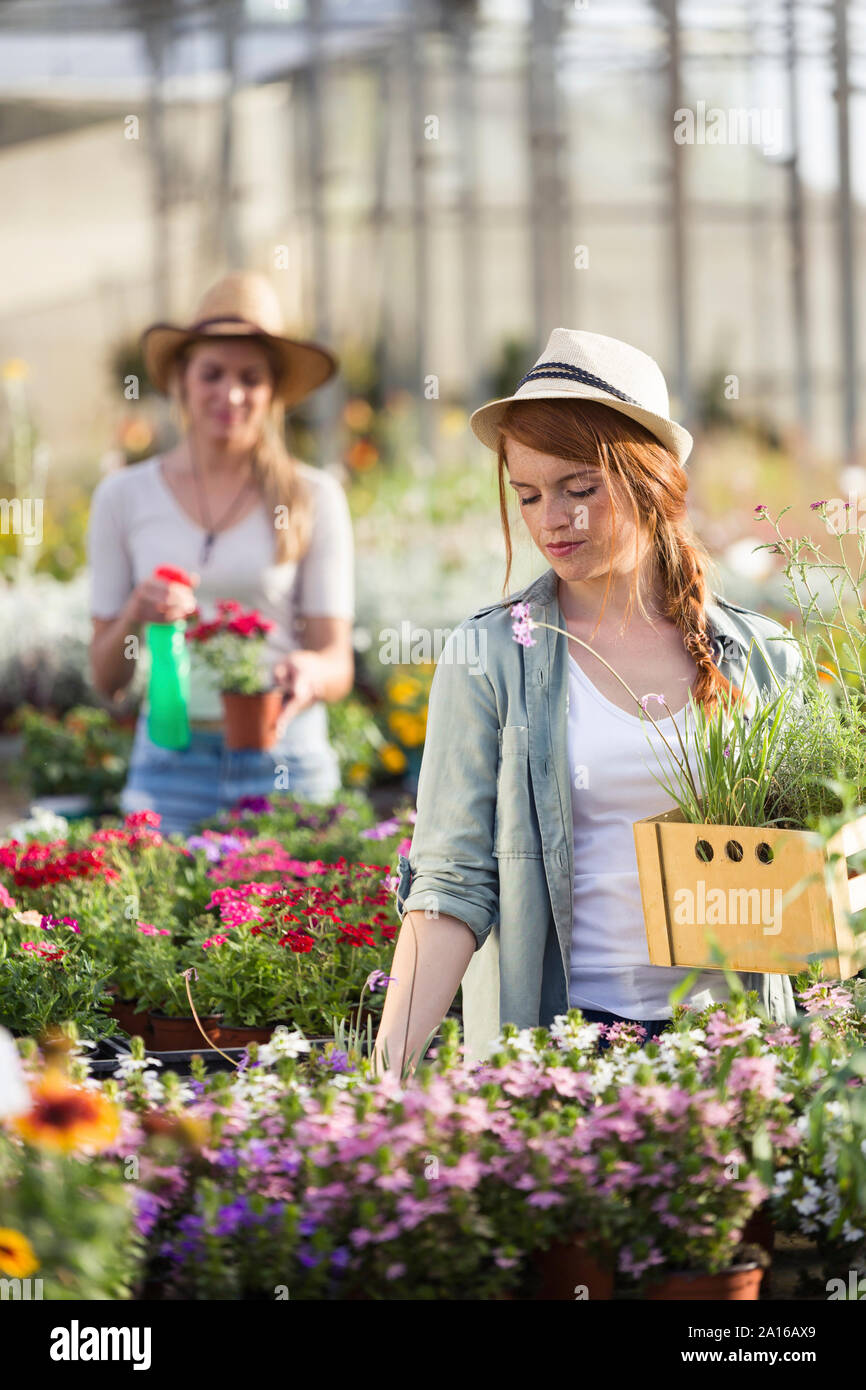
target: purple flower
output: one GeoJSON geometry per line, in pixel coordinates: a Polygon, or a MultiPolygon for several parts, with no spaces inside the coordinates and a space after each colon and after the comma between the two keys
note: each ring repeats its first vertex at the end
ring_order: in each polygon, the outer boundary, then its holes
{"type": "Polygon", "coordinates": [[[209,862],[215,862],[220,859],[221,853],[217,844],[211,839],[201,836],[192,836],[187,839],[186,843],[186,847],[191,850],[203,850],[209,862]]]}
{"type": "Polygon", "coordinates": [[[219,1210],[213,1229],[215,1235],[232,1235],[242,1226],[250,1223],[251,1217],[247,1197],[239,1196],[233,1202],[219,1210]]]}
{"type": "Polygon", "coordinates": [[[143,1186],[139,1185],[135,1195],[135,1219],[137,1228],[140,1234],[145,1237],[149,1236],[159,1218],[160,1208],[157,1198],[143,1186]]]}
{"type": "Polygon", "coordinates": [[[347,1073],[353,1070],[348,1058],[348,1054],[344,1051],[334,1050],[326,1057],[321,1058],[326,1066],[334,1073],[347,1073]]]}
{"type": "Polygon", "coordinates": [[[396,977],[389,976],[379,968],[370,973],[366,981],[367,988],[372,992],[382,989],[392,981],[396,982],[396,977]]]}
{"type": "Polygon", "coordinates": [[[243,851],[246,847],[246,842],[238,837],[226,834],[219,837],[219,852],[224,855],[230,853],[243,851]]]}

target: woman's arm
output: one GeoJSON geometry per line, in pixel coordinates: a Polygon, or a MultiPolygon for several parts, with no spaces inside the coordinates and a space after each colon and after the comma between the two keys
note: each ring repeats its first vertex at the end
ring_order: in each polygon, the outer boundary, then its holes
{"type": "Polygon", "coordinates": [[[132,592],[118,615],[107,619],[94,617],[90,653],[91,674],[94,687],[98,693],[111,700],[118,698],[128,686],[134,674],[142,626],[149,622],[171,623],[187,616],[194,611],[196,604],[192,588],[183,584],[150,578],[141,582],[132,592]]]}
{"type": "Polygon", "coordinates": [[[413,1070],[422,1056],[427,1040],[445,1017],[476,947],[476,938],[467,923],[449,915],[441,915],[433,921],[422,911],[414,910],[406,914],[396,945],[390,969],[391,975],[373,1053],[373,1065],[376,1072],[391,1071],[400,1077],[404,1063],[409,1062],[413,1070]]]}
{"type": "MultiPolygon", "coordinates": [[[[388,1070],[401,1071],[401,1059],[415,1053],[416,1065],[429,1035],[445,1016],[474,952],[483,946],[499,918],[499,872],[493,848],[499,753],[499,721],[495,691],[486,673],[486,664],[465,661],[466,639],[472,620],[466,620],[449,638],[437,664],[429,694],[427,728],[416,799],[417,811],[409,857],[401,855],[396,901],[403,923],[389,974],[396,978],[388,991],[375,1050],[379,1066],[384,1043],[388,1045],[388,1070]]],[[[470,648],[486,654],[486,640],[470,648]]]]}

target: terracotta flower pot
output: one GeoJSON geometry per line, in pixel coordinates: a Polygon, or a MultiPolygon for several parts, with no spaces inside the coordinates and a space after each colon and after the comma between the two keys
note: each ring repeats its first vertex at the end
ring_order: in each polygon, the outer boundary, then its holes
{"type": "MultiPolygon", "coordinates": [[[[150,1011],[148,1016],[151,1029],[150,1046],[153,1051],[183,1051],[204,1049],[207,1045],[192,1016],[169,1017],[157,1011],[150,1011]]],[[[221,1024],[221,1015],[214,1016],[202,1016],[200,1020],[203,1028],[213,1044],[220,1046],[222,1041],[221,1024]]]]}
{"type": "Polygon", "coordinates": [[[557,1242],[543,1250],[536,1251],[532,1257],[532,1264],[541,1278],[540,1288],[533,1296],[535,1300],[556,1301],[574,1301],[576,1286],[585,1286],[590,1300],[612,1300],[614,1285],[613,1259],[600,1260],[589,1251],[581,1240],[578,1238],[567,1242],[557,1242]]]}
{"type": "Polygon", "coordinates": [[[224,713],[224,741],[227,748],[233,751],[250,750],[264,751],[270,748],[276,740],[276,729],[278,718],[284,702],[284,692],[279,688],[250,695],[224,691],[221,695],[224,713]]]}
{"type": "Polygon", "coordinates": [[[115,998],[109,1013],[120,1025],[123,1030],[131,1036],[141,1036],[147,1044],[151,1039],[150,1017],[147,1011],[137,1011],[133,1000],[127,1000],[115,998]]]}
{"type": "Polygon", "coordinates": [[[278,1024],[261,1027],[224,1025],[219,1027],[219,1045],[223,1047],[236,1048],[245,1047],[251,1043],[268,1043],[278,1024]]]}
{"type": "Polygon", "coordinates": [[[712,1274],[702,1271],[672,1271],[659,1282],[648,1287],[644,1296],[647,1301],[758,1301],[763,1269],[757,1265],[740,1265],[712,1274]]]}

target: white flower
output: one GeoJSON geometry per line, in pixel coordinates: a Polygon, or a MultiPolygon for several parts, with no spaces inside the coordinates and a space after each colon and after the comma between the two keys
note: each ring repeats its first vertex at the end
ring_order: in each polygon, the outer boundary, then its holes
{"type": "Polygon", "coordinates": [[[16,839],[23,844],[44,835],[51,839],[65,839],[70,823],[63,817],[46,808],[36,805],[30,818],[11,824],[4,833],[8,840],[16,839]]]}
{"type": "Polygon", "coordinates": [[[124,1080],[140,1071],[146,1073],[153,1068],[161,1067],[162,1063],[159,1059],[150,1057],[140,1059],[130,1056],[124,1056],[117,1065],[115,1075],[124,1080]]]}
{"type": "Polygon", "coordinates": [[[270,1042],[259,1046],[258,1051],[258,1061],[264,1065],[271,1064],[281,1057],[289,1057],[294,1058],[310,1050],[311,1044],[300,1031],[289,1032],[285,1025],[280,1025],[272,1034],[270,1042]]]}
{"type": "Polygon", "coordinates": [[[850,1241],[857,1241],[863,1239],[864,1235],[863,1231],[851,1225],[850,1220],[846,1219],[842,1228],[842,1235],[845,1240],[850,1241]]]}
{"type": "Polygon", "coordinates": [[[575,1049],[590,1051],[594,1050],[601,1032],[602,1024],[584,1022],[580,1023],[569,1022],[566,1016],[560,1014],[553,1021],[548,1030],[551,1037],[562,1047],[567,1050],[575,1049]]]}
{"type": "Polygon", "coordinates": [[[803,1216],[815,1214],[818,1210],[820,1205],[817,1196],[812,1192],[808,1192],[805,1196],[794,1200],[793,1205],[803,1216]]]}
{"type": "Polygon", "coordinates": [[[8,1031],[0,1027],[0,1117],[20,1114],[29,1110],[31,1103],[29,1091],[25,1081],[20,1058],[12,1036],[8,1031]]]}

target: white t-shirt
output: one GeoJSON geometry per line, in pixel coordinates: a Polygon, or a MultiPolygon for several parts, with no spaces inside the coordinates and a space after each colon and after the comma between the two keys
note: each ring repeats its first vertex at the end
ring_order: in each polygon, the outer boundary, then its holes
{"type": "MultiPolygon", "coordinates": [[[[675,804],[653,776],[670,776],[670,762],[662,740],[650,720],[618,708],[594,686],[574,657],[569,653],[568,743],[574,830],[573,927],[569,999],[571,1005],[603,1010],[631,1019],[660,1019],[672,1016],[667,994],[690,973],[686,968],[650,965],[646,939],[633,830],[635,820],[671,809],[675,804]],[[661,749],[661,761],[652,750],[661,749]]],[[[685,1002],[697,1008],[728,998],[728,986],[722,971],[704,971],[685,1002]]],[[[674,749],[680,751],[671,718],[658,719],[664,708],[654,703],[650,709],[674,749]]],[[[685,740],[686,708],[674,716],[691,756],[693,733],[685,740]]]]}
{"type": "MultiPolygon", "coordinates": [[[[106,476],[96,487],[91,501],[88,540],[92,616],[102,618],[116,617],[136,585],[161,565],[170,564],[201,575],[195,594],[204,618],[213,618],[217,599],[235,599],[246,609],[254,608],[275,623],[265,646],[270,664],[303,645],[303,636],[295,634],[295,617],[300,615],[354,618],[354,556],[352,523],[344,489],[334,475],[301,462],[296,465],[312,487],[314,505],[310,547],[299,563],[276,564],[274,518],[263,502],[234,525],[218,533],[206,563],[200,563],[205,532],[182,508],[163,477],[159,455],[106,476]]],[[[189,713],[192,719],[217,720],[223,714],[218,689],[210,672],[194,659],[191,667],[189,713]]],[[[324,707],[318,701],[317,707],[324,726],[324,707]]]]}

